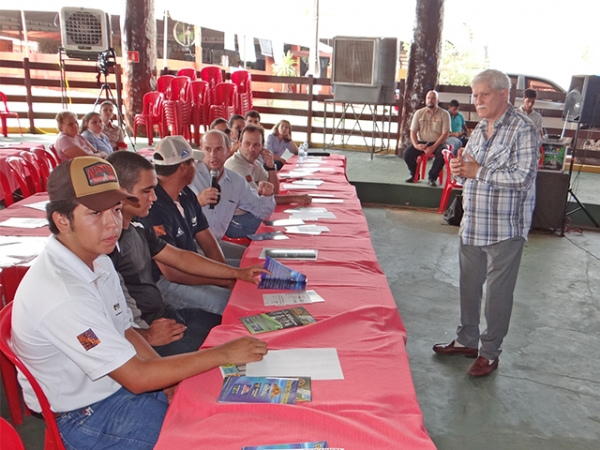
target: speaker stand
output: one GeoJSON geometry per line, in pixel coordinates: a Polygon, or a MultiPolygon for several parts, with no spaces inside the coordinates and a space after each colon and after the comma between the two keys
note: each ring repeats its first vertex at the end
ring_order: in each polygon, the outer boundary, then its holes
{"type": "Polygon", "coordinates": [[[578,122],[574,139],[573,150],[571,156],[569,167],[569,183],[568,196],[567,201],[565,205],[565,210],[561,232],[561,237],[565,236],[564,235],[565,229],[567,216],[568,216],[580,210],[582,210],[590,220],[594,224],[596,228],[600,228],[600,224],[598,223],[587,209],[583,203],[579,200],[573,191],[571,181],[573,170],[574,161],[577,153],[577,149],[579,133],[580,129],[580,122],[578,122]],[[569,198],[573,199],[577,203],[578,207],[570,211],[567,211],[568,207],[569,198]]]}

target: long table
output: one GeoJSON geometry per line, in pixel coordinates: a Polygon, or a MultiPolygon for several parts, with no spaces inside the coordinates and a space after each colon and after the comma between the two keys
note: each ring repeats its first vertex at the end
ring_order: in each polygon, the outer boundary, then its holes
{"type": "MultiPolygon", "coordinates": [[[[311,402],[293,405],[221,404],[216,401],[223,381],[219,370],[215,369],[183,381],[180,385],[169,408],[156,449],[183,448],[239,449],[243,446],[326,440],[329,446],[348,450],[381,449],[435,449],[425,428],[413,384],[405,346],[406,332],[384,274],[373,251],[367,224],[355,191],[345,178],[345,158],[336,155],[324,160],[323,167],[334,168],[333,173],[317,172],[313,176],[326,182],[318,188],[293,193],[332,194],[345,201],[341,204],[319,204],[335,214],[336,219],[320,219],[317,224],[329,226],[330,232],[315,236],[291,235],[289,240],[252,242],[241,261],[243,265],[262,263],[258,256],[263,248],[309,248],[318,250],[317,261],[284,261],[287,265],[307,275],[308,287],[324,298],[326,302],[303,305],[318,321],[313,325],[265,333],[258,336],[267,342],[270,349],[315,348],[336,347],[344,375],[344,380],[312,380],[313,398],[311,402]]],[[[203,346],[207,348],[250,334],[240,321],[241,317],[278,309],[264,306],[262,295],[278,291],[264,291],[249,283],[238,281],[223,315],[222,325],[212,330],[203,346]]],[[[279,205],[272,218],[288,217],[283,211],[293,206],[279,205]]],[[[279,173],[284,174],[295,168],[296,158],[292,158],[279,173]]],[[[257,232],[272,231],[277,228],[262,226],[257,232]]]]}

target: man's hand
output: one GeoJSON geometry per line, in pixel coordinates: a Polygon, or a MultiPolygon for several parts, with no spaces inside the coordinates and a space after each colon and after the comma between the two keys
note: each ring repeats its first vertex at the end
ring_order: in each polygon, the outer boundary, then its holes
{"type": "Polygon", "coordinates": [[[425,150],[427,146],[425,143],[417,143],[415,146],[413,143],[414,148],[421,151],[425,151],[425,150]]]}
{"type": "Polygon", "coordinates": [[[307,194],[302,194],[300,195],[294,195],[293,198],[293,202],[295,202],[301,205],[307,205],[311,204],[312,200],[312,198],[307,194]]]}
{"type": "Polygon", "coordinates": [[[197,196],[198,201],[200,205],[204,207],[208,204],[216,204],[218,199],[219,191],[215,188],[209,187],[200,192],[197,196]]]}
{"type": "Polygon", "coordinates": [[[269,274],[269,271],[265,269],[262,265],[257,265],[259,264],[237,269],[238,273],[237,278],[241,280],[249,282],[257,285],[260,281],[256,278],[262,273],[269,274]]]}
{"type": "Polygon", "coordinates": [[[423,150],[425,154],[432,154],[434,152],[436,147],[432,145],[428,146],[426,144],[422,144],[426,147],[423,150]]]}
{"type": "Polygon", "coordinates": [[[450,161],[451,174],[464,178],[475,178],[480,167],[481,166],[468,155],[463,156],[463,149],[459,149],[457,156],[450,161]]]}
{"type": "Polygon", "coordinates": [[[184,325],[177,323],[174,319],[161,318],[152,322],[148,329],[136,329],[146,340],[153,347],[165,345],[178,340],[182,338],[187,327],[184,325]]]}
{"type": "Polygon", "coordinates": [[[267,344],[264,342],[249,336],[231,341],[218,347],[224,352],[224,359],[227,364],[240,364],[258,361],[262,360],[264,355],[268,354],[267,344]]]}
{"type": "Polygon", "coordinates": [[[261,153],[264,161],[267,167],[272,168],[274,167],[274,157],[273,153],[269,150],[265,148],[264,148],[261,153]]]}
{"type": "Polygon", "coordinates": [[[274,192],[274,185],[266,181],[260,181],[258,185],[258,194],[261,196],[272,196],[274,192]]]}

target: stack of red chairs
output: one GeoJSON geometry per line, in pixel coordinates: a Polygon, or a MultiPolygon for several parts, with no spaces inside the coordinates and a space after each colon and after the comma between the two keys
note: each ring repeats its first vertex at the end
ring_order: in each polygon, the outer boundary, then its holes
{"type": "Polygon", "coordinates": [[[188,93],[190,80],[187,76],[178,76],[173,79],[169,88],[165,94],[165,98],[163,105],[164,116],[166,120],[166,131],[169,130],[171,135],[183,135],[186,139],[191,140],[190,126],[191,122],[191,104],[188,93]]]}
{"type": "Polygon", "coordinates": [[[251,82],[251,76],[248,70],[237,70],[231,74],[231,80],[237,87],[238,96],[237,103],[237,109],[236,113],[244,116],[249,111],[253,109],[253,104],[251,82]]]}
{"type": "Polygon", "coordinates": [[[170,86],[172,81],[175,77],[176,76],[170,75],[161,75],[157,80],[157,84],[156,91],[160,92],[164,94],[166,93],[170,86]]]}
{"type": "Polygon", "coordinates": [[[223,74],[221,68],[217,66],[207,66],[201,69],[200,74],[201,79],[208,82],[210,90],[214,89],[216,85],[223,82],[223,74]]]}
{"type": "Polygon", "coordinates": [[[156,91],[145,93],[143,99],[143,112],[140,114],[136,114],[134,118],[134,127],[133,134],[135,143],[137,138],[137,129],[139,125],[144,125],[145,127],[149,145],[153,144],[154,127],[159,126],[159,134],[162,139],[166,133],[166,129],[163,122],[163,93],[156,91]]]}
{"type": "Polygon", "coordinates": [[[211,103],[209,111],[209,123],[218,118],[223,118],[227,120],[234,114],[236,113],[237,107],[237,88],[235,84],[231,83],[219,83],[212,89],[211,96],[211,103]]]}
{"type": "Polygon", "coordinates": [[[191,101],[191,124],[193,127],[193,138],[196,145],[200,147],[200,126],[203,126],[205,131],[208,130],[209,124],[208,120],[209,116],[209,87],[208,82],[201,80],[191,81],[188,93],[191,101]]]}

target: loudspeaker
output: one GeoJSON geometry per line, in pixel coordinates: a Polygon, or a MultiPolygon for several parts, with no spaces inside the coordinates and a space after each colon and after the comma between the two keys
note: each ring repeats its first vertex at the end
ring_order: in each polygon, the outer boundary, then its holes
{"type": "Polygon", "coordinates": [[[569,174],[561,172],[538,170],[536,182],[536,201],[532,219],[532,228],[536,228],[554,230],[558,230],[562,227],[569,185],[569,174]]]}
{"type": "Polygon", "coordinates": [[[567,95],[563,112],[563,118],[571,122],[578,122],[592,128],[600,126],[600,76],[590,75],[580,75],[578,76],[573,76],[571,82],[568,94],[567,95]]]}
{"type": "Polygon", "coordinates": [[[342,102],[354,103],[395,104],[395,86],[396,66],[398,58],[398,43],[396,38],[342,37],[334,37],[333,46],[332,80],[334,87],[334,100],[342,102]]]}
{"type": "Polygon", "coordinates": [[[63,7],[60,12],[61,34],[61,38],[62,44],[68,57],[89,60],[96,60],[99,54],[109,49],[109,41],[110,27],[107,17],[103,11],[97,9],[93,9],[69,7],[63,7]]]}

